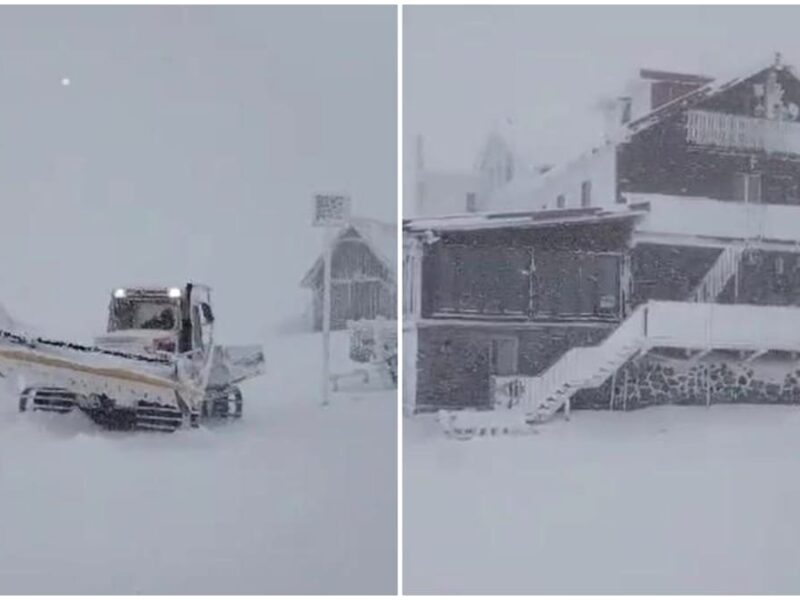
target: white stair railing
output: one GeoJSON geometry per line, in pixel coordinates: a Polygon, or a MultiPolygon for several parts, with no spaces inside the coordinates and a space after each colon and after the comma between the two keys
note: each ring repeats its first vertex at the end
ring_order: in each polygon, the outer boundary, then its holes
{"type": "Polygon", "coordinates": [[[498,430],[503,432],[529,429],[529,425],[547,420],[568,403],[577,390],[598,387],[633,357],[653,347],[675,348],[702,352],[715,349],[736,350],[758,354],[770,350],[800,353],[800,307],[661,301],[650,301],[637,307],[625,321],[597,346],[580,346],[571,348],[539,376],[515,376],[493,377],[492,392],[496,411],[440,411],[440,421],[447,432],[453,434],[473,435],[476,431],[498,430]]]}
{"type": "Polygon", "coordinates": [[[598,387],[640,350],[646,335],[647,305],[641,305],[614,331],[599,345],[586,347],[574,347],[569,350],[537,378],[532,387],[528,405],[523,407],[528,421],[541,421],[549,418],[568,403],[576,391],[583,388],[598,387]]]}
{"type": "Polygon", "coordinates": [[[724,248],[712,266],[689,297],[690,302],[709,303],[715,302],[733,276],[737,273],[744,250],[743,246],[731,245],[724,248]]]}

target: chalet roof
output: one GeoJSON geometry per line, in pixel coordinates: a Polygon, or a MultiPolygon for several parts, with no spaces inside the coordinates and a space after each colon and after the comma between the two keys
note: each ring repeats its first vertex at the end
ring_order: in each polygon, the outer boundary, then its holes
{"type": "Polygon", "coordinates": [[[370,247],[375,254],[387,267],[391,273],[395,273],[397,260],[397,228],[396,224],[391,224],[375,220],[360,218],[362,219],[352,219],[351,224],[370,247]]]}
{"type": "MultiPolygon", "coordinates": [[[[375,256],[387,269],[392,279],[396,279],[397,265],[397,235],[396,226],[376,220],[364,218],[353,218],[348,224],[340,228],[332,242],[335,247],[352,228],[366,244],[375,256]]],[[[314,263],[301,280],[301,287],[311,287],[318,271],[322,268],[322,255],[316,259],[314,263]]]]}
{"type": "MultiPolygon", "coordinates": [[[[619,136],[615,139],[610,139],[591,147],[572,158],[557,165],[543,174],[520,179],[514,187],[509,188],[508,193],[498,197],[502,200],[511,194],[525,193],[530,194],[542,188],[549,182],[568,171],[576,164],[599,153],[603,149],[615,144],[629,141],[633,135],[653,126],[674,113],[727,90],[747,79],[776,66],[775,60],[768,62],[762,61],[745,69],[741,68],[714,79],[705,76],[671,73],[649,69],[640,70],[641,75],[650,79],[685,77],[687,81],[706,83],[700,87],[668,102],[621,127],[619,136]]],[[[794,75],[793,67],[784,64],[779,67],[794,75]]]]}
{"type": "Polygon", "coordinates": [[[596,223],[614,220],[635,219],[648,213],[646,207],[636,209],[621,204],[620,208],[606,209],[599,207],[556,210],[545,210],[510,212],[495,212],[473,213],[433,218],[421,218],[404,220],[403,229],[410,233],[422,233],[428,231],[462,231],[507,228],[525,228],[548,227],[560,225],[596,223]]]}
{"type": "Polygon", "coordinates": [[[726,91],[738,84],[771,68],[777,68],[782,69],[794,76],[794,69],[789,65],[776,63],[775,59],[768,62],[762,61],[755,65],[751,65],[746,69],[737,69],[723,76],[715,78],[704,85],[672,100],[627,124],[624,130],[626,138],[656,124],[675,112],[688,107],[708,98],[726,91]]]}

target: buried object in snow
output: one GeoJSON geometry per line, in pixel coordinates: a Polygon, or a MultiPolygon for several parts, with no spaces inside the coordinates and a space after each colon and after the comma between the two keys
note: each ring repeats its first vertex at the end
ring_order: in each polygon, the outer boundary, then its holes
{"type": "Polygon", "coordinates": [[[79,409],[103,426],[113,429],[132,429],[172,431],[184,426],[196,426],[199,420],[209,418],[239,418],[242,414],[242,395],[238,385],[241,381],[264,373],[264,356],[261,346],[220,346],[214,343],[210,289],[203,285],[189,283],[182,287],[135,287],[114,289],[110,303],[107,333],[96,338],[94,345],[89,346],[35,337],[9,329],[0,329],[0,372],[19,387],[19,409],[63,413],[79,409]]]}

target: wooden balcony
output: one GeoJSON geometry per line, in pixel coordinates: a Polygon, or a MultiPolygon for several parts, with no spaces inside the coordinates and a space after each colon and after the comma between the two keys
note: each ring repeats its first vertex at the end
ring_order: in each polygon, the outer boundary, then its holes
{"type": "Polygon", "coordinates": [[[750,151],[759,151],[774,153],[800,155],[800,123],[774,120],[699,110],[689,110],[687,117],[687,141],[692,144],[714,147],[727,150],[750,151]]]}

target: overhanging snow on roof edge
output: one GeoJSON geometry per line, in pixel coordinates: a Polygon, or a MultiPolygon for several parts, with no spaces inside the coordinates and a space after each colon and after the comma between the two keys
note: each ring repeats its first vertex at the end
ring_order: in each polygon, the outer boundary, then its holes
{"type": "Polygon", "coordinates": [[[506,228],[531,228],[588,223],[616,220],[635,219],[648,213],[646,207],[612,209],[590,208],[559,210],[546,210],[519,212],[479,213],[467,215],[455,215],[442,217],[409,219],[405,220],[403,226],[405,231],[409,233],[432,231],[467,231],[506,228]]]}
{"type": "MultiPolygon", "coordinates": [[[[396,242],[397,237],[396,226],[369,218],[354,218],[339,229],[332,243],[335,246],[350,229],[354,229],[373,254],[387,269],[391,278],[396,278],[397,251],[396,242]]],[[[311,287],[317,271],[322,268],[322,257],[320,256],[313,263],[300,282],[301,287],[311,287]]]]}

